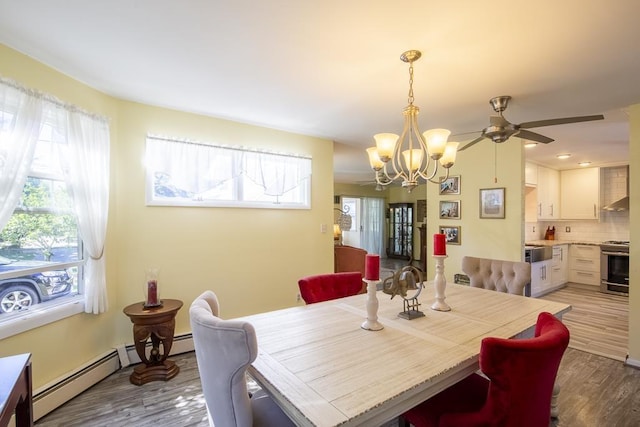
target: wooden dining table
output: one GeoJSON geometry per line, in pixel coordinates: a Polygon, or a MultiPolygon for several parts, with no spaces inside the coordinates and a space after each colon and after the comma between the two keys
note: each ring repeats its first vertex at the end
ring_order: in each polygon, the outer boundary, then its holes
{"type": "Polygon", "coordinates": [[[376,296],[379,304],[378,320],[385,327],[377,332],[360,328],[367,315],[367,294],[242,317],[254,325],[257,335],[259,355],[249,369],[250,374],[273,398],[298,426],[376,426],[392,420],[407,410],[476,371],[481,341],[485,337],[519,338],[532,336],[538,314],[547,311],[559,317],[571,309],[571,305],[447,283],[446,301],[452,309],[448,313],[429,309],[434,300],[433,284],[426,282],[425,288],[420,295],[421,309],[426,316],[409,320],[397,316],[403,309],[403,299],[398,296],[393,299],[379,291],[376,296]]]}

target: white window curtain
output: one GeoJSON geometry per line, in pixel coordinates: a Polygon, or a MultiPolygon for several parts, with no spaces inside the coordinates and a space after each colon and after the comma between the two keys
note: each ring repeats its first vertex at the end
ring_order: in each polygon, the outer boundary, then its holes
{"type": "Polygon", "coordinates": [[[254,182],[264,188],[265,194],[273,196],[280,196],[298,186],[305,179],[309,178],[311,174],[311,163],[307,158],[306,160],[295,157],[256,152],[244,152],[244,170],[247,176],[254,182]]]}
{"type": "Polygon", "coordinates": [[[86,264],[85,283],[85,312],[98,314],[107,310],[104,246],[108,211],[109,183],[109,151],[110,139],[108,121],[104,118],[90,114],[54,98],[22,87],[14,82],[0,78],[0,91],[2,89],[0,135],[0,227],[5,225],[14,210],[21,195],[29,171],[40,132],[44,120],[51,120],[57,128],[56,137],[62,144],[54,144],[63,152],[59,153],[67,187],[73,200],[79,231],[89,257],[86,264]]]}
{"type": "Polygon", "coordinates": [[[0,219],[0,229],[2,229],[11,216],[21,196],[31,164],[42,124],[42,100],[30,91],[19,87],[10,81],[0,78],[0,219]]]}
{"type": "Polygon", "coordinates": [[[67,130],[66,144],[55,144],[58,148],[66,184],[74,205],[79,231],[83,241],[85,252],[88,256],[85,266],[85,312],[97,314],[104,312],[108,309],[106,285],[106,265],[104,252],[108,214],[109,196],[109,182],[110,136],[108,123],[106,119],[93,116],[83,112],[58,108],[58,117],[66,119],[66,125],[62,128],[67,130]]]}
{"type": "Polygon", "coordinates": [[[362,240],[361,244],[363,249],[367,250],[368,253],[373,253],[378,254],[382,257],[386,257],[384,241],[385,209],[385,202],[383,198],[362,198],[362,240]]]}

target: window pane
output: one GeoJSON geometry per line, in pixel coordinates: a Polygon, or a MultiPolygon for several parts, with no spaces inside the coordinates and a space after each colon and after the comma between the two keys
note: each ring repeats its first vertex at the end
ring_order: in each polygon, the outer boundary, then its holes
{"type": "Polygon", "coordinates": [[[62,181],[35,177],[29,177],[23,190],[23,194],[18,206],[9,220],[0,233],[0,315],[29,308],[35,304],[47,302],[66,295],[74,295],[80,292],[79,267],[66,268],[58,267],[59,263],[67,263],[82,260],[81,251],[75,218],[71,210],[71,202],[62,181]]]}

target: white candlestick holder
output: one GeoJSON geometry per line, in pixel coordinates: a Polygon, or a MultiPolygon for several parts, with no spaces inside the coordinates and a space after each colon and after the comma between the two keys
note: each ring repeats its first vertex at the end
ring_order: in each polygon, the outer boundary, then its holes
{"type": "Polygon", "coordinates": [[[432,304],[431,309],[438,311],[449,311],[451,310],[450,306],[445,303],[445,299],[446,279],[444,273],[444,261],[447,256],[445,255],[433,255],[436,263],[436,272],[434,280],[435,296],[436,301],[432,304]]]}
{"type": "Polygon", "coordinates": [[[379,305],[378,300],[376,295],[377,289],[377,283],[379,283],[379,280],[368,280],[367,279],[363,280],[367,283],[367,299],[366,303],[367,315],[367,319],[362,323],[361,328],[366,330],[377,331],[382,329],[385,327],[380,323],[378,322],[378,318],[377,314],[379,305]]]}

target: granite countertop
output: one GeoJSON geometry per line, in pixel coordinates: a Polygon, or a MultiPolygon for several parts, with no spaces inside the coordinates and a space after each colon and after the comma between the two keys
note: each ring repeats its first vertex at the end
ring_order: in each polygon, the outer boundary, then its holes
{"type": "Polygon", "coordinates": [[[575,244],[586,245],[599,246],[602,242],[585,241],[573,240],[534,240],[530,241],[526,241],[525,244],[527,246],[552,246],[566,244],[575,244]]]}

